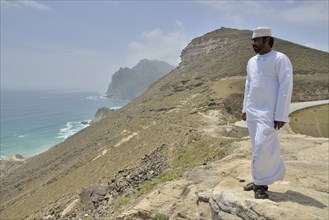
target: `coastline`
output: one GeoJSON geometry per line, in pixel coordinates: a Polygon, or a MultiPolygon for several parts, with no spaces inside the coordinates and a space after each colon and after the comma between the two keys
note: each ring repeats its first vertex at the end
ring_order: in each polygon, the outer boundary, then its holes
{"type": "Polygon", "coordinates": [[[9,161],[20,162],[25,161],[26,157],[25,159],[22,155],[18,154],[15,154],[9,157],[3,158],[1,158],[0,161],[2,160],[5,161],[9,161]]]}
{"type": "MultiPolygon", "coordinates": [[[[76,134],[86,128],[90,126],[92,122],[92,120],[84,120],[79,123],[84,126],[80,129],[75,131],[70,134],[65,136],[62,137],[65,138],[57,143],[47,145],[47,147],[42,147],[43,149],[32,155],[28,156],[24,156],[18,153],[15,153],[11,155],[5,156],[7,155],[1,155],[0,161],[20,162],[26,162],[26,160],[33,157],[41,154],[47,151],[53,147],[63,142],[68,138],[76,134]]],[[[55,137],[58,138],[60,137],[55,137]]]]}
{"type": "MultiPolygon", "coordinates": [[[[94,119],[81,120],[83,121],[77,122],[82,126],[80,129],[76,130],[68,135],[64,136],[62,136],[63,140],[57,143],[53,144],[51,144],[44,149],[43,149],[32,155],[28,156],[23,156],[19,153],[15,153],[11,155],[6,156],[1,154],[0,161],[7,163],[8,162],[13,163],[17,162],[18,163],[26,162],[26,160],[33,157],[41,154],[47,151],[53,147],[63,142],[68,138],[74,135],[88,127],[92,124],[100,120],[105,117],[105,113],[109,113],[103,109],[106,109],[110,111],[116,111],[123,107],[124,106],[116,106],[114,107],[109,107],[111,108],[103,107],[98,109],[93,118],[94,119]],[[101,114],[101,116],[98,115],[101,114]]],[[[66,124],[71,123],[70,121],[66,124]]],[[[59,138],[59,135],[58,137],[55,138],[59,138]]]]}
{"type": "Polygon", "coordinates": [[[11,157],[15,154],[20,154],[26,158],[37,155],[64,141],[69,137],[75,134],[86,127],[90,124],[97,110],[102,107],[106,107],[112,109],[118,109],[127,104],[129,100],[117,100],[109,99],[97,92],[75,92],[63,91],[33,90],[1,90],[1,99],[3,108],[1,108],[1,136],[0,159],[7,159],[11,157]]]}

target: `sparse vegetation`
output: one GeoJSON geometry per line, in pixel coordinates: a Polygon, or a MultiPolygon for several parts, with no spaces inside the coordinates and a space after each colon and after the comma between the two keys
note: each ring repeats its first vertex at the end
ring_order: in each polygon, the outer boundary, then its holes
{"type": "Polygon", "coordinates": [[[187,196],[189,194],[190,190],[189,185],[190,187],[191,183],[187,184],[186,184],[181,187],[182,190],[181,195],[183,197],[187,196]]]}
{"type": "Polygon", "coordinates": [[[131,197],[129,196],[118,196],[114,201],[112,205],[114,213],[115,212],[120,212],[124,209],[121,209],[126,205],[131,203],[132,201],[131,197]]]}
{"type": "Polygon", "coordinates": [[[153,188],[162,183],[173,180],[179,177],[182,173],[178,171],[171,171],[173,172],[166,171],[168,172],[164,172],[154,179],[153,181],[149,182],[146,183],[139,187],[138,188],[136,192],[133,195],[134,198],[137,198],[146,193],[151,191],[153,188]]]}
{"type": "Polygon", "coordinates": [[[164,214],[160,213],[157,213],[155,216],[155,220],[169,220],[169,217],[164,214]]]}
{"type": "Polygon", "coordinates": [[[185,169],[194,167],[199,166],[203,164],[208,161],[210,161],[214,159],[218,159],[225,155],[225,149],[229,147],[230,140],[225,140],[208,136],[199,137],[194,134],[190,134],[185,140],[178,144],[174,148],[174,154],[172,164],[175,167],[181,167],[185,169]]]}
{"type": "Polygon", "coordinates": [[[91,216],[88,214],[84,214],[84,216],[83,220],[91,220],[91,216]]]}
{"type": "Polygon", "coordinates": [[[301,110],[296,112],[292,113],[291,118],[290,125],[294,132],[311,136],[318,137],[329,137],[329,125],[328,121],[329,113],[329,105],[321,105],[323,106],[318,106],[301,110]]]}
{"type": "Polygon", "coordinates": [[[325,99],[329,99],[329,86],[328,88],[329,80],[329,75],[327,74],[313,74],[311,75],[295,75],[294,78],[294,86],[292,100],[293,102],[304,101],[320,100],[325,99]]]}

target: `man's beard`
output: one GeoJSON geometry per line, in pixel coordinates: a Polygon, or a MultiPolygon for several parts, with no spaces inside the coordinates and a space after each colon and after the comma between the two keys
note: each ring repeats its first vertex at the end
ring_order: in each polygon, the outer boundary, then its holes
{"type": "Polygon", "coordinates": [[[253,48],[256,53],[259,53],[263,48],[264,50],[265,46],[264,44],[260,44],[258,45],[253,45],[253,48]]]}
{"type": "Polygon", "coordinates": [[[254,51],[257,53],[260,51],[258,47],[253,47],[254,51]]]}

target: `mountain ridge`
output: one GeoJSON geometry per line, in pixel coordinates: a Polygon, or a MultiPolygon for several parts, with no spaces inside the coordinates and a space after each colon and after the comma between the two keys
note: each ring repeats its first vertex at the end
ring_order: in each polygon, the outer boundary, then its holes
{"type": "Polygon", "coordinates": [[[126,99],[130,100],[140,95],[147,90],[150,85],[174,69],[174,67],[163,61],[155,60],[142,59],[131,69],[127,67],[123,68],[122,67],[116,72],[112,76],[111,82],[108,87],[107,92],[107,97],[110,98],[126,99]]]}

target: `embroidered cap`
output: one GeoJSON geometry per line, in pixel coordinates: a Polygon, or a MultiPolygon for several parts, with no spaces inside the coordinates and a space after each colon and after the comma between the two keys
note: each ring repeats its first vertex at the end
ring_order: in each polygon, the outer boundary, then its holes
{"type": "Polygon", "coordinates": [[[272,36],[271,29],[267,27],[260,27],[256,28],[253,32],[252,39],[257,37],[261,37],[272,36]]]}

